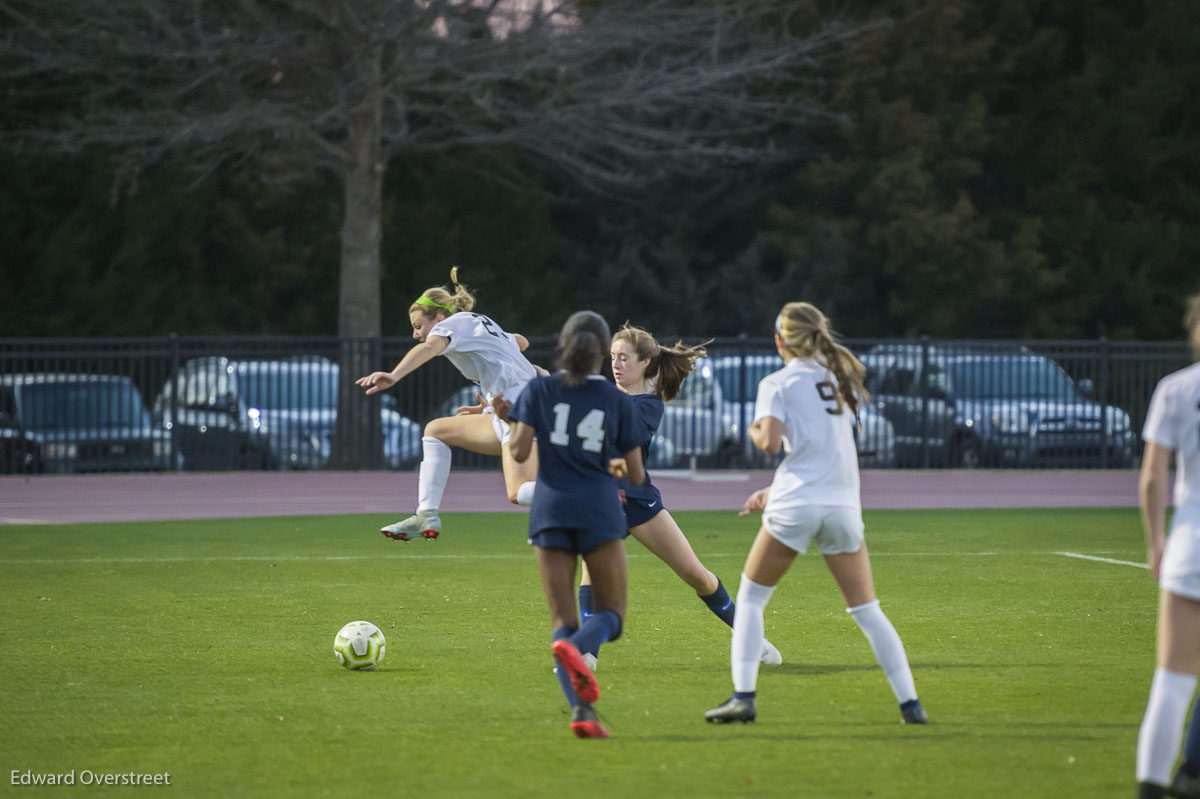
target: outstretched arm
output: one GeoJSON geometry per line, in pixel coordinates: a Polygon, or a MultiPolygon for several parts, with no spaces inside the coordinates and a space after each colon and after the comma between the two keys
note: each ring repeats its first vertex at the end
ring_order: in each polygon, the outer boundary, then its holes
{"type": "Polygon", "coordinates": [[[431,336],[424,342],[418,344],[408,351],[402,359],[391,372],[374,372],[355,381],[356,385],[367,387],[366,394],[372,394],[388,389],[422,365],[443,352],[448,345],[448,339],[441,336],[431,336]]]}

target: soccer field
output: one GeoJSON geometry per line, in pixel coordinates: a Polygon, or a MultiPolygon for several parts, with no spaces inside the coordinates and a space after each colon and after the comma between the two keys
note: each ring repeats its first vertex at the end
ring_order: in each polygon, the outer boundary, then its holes
{"type": "MultiPolygon", "coordinates": [[[[573,739],[549,654],[549,620],[522,514],[446,514],[438,542],[391,543],[374,532],[391,517],[337,516],[0,528],[0,611],[7,623],[0,653],[6,731],[0,739],[0,793],[18,795],[322,796],[475,797],[1027,797],[1132,795],[1135,740],[1152,673],[1156,590],[1146,569],[1136,509],[866,511],[867,537],[881,603],[903,638],[930,726],[906,727],[866,641],[846,612],[819,555],[800,557],[767,608],[767,635],[782,651],[785,665],[761,669],[757,723],[722,727],[705,725],[702,712],[729,696],[729,632],[667,567],[629,539],[629,614],[624,638],[601,650],[599,709],[613,739],[573,739]],[[387,635],[387,657],[375,673],[340,669],[331,649],[334,632],[354,618],[374,621],[387,635]],[[170,774],[170,787],[79,787],[83,775],[170,774]],[[72,772],[75,787],[25,787],[19,780],[72,772]]],[[[675,515],[700,556],[733,592],[758,521],[728,512],[682,512],[675,515]]]]}

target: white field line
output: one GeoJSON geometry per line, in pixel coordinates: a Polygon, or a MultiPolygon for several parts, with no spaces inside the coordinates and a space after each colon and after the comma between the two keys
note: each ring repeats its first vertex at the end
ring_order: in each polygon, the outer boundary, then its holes
{"type": "MultiPolygon", "coordinates": [[[[413,553],[366,555],[314,555],[310,556],[270,555],[183,556],[175,557],[90,557],[68,558],[0,558],[0,566],[75,564],[144,564],[226,562],[339,562],[372,561],[410,558],[424,560],[482,560],[531,559],[532,552],[527,550],[522,552],[491,554],[413,553]]],[[[982,557],[1059,555],[1102,562],[1146,568],[1144,564],[1079,553],[1061,552],[999,552],[985,551],[977,552],[946,551],[942,552],[873,552],[871,558],[912,557],[920,558],[931,557],[982,557]]],[[[705,553],[705,558],[745,558],[746,552],[705,553]]],[[[631,552],[626,556],[631,559],[654,557],[648,552],[631,552]]]]}
{"type": "Polygon", "coordinates": [[[1057,552],[1056,554],[1066,557],[1104,563],[1127,566],[1144,569],[1149,569],[1147,563],[1121,560],[1074,552],[1057,552]]]}

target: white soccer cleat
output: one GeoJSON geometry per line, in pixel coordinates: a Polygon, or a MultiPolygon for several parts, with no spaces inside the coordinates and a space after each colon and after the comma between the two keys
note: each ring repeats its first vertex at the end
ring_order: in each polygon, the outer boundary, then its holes
{"type": "Polygon", "coordinates": [[[596,671],[598,660],[597,656],[590,653],[585,652],[581,654],[584,661],[593,672],[596,671]]]}
{"type": "Polygon", "coordinates": [[[781,654],[777,648],[772,644],[768,640],[764,639],[762,649],[760,655],[760,663],[767,665],[779,665],[783,662],[781,654]]]}
{"type": "Polygon", "coordinates": [[[418,510],[415,514],[402,521],[382,527],[380,532],[389,538],[399,541],[406,541],[416,538],[423,538],[427,540],[433,540],[438,537],[441,525],[438,510],[418,510]]]}

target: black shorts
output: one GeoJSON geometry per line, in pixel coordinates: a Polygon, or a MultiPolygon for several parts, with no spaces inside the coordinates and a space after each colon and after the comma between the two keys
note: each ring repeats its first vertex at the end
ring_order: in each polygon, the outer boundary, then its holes
{"type": "Polygon", "coordinates": [[[545,528],[529,536],[528,543],[543,548],[555,548],[562,549],[582,555],[609,541],[624,539],[628,534],[627,530],[572,528],[545,528]]]}
{"type": "Polygon", "coordinates": [[[627,529],[631,529],[649,521],[664,509],[662,504],[661,495],[657,488],[653,486],[640,488],[639,493],[644,492],[653,496],[648,496],[633,498],[626,494],[624,505],[627,529]]]}

